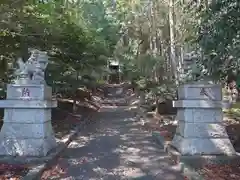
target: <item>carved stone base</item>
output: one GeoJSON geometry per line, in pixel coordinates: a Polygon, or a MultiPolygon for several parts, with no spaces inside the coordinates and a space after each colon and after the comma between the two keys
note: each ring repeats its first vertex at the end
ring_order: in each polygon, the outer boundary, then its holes
{"type": "Polygon", "coordinates": [[[4,123],[4,124],[1,130],[0,137],[0,155],[13,156],[36,156],[40,157],[42,156],[46,156],[49,151],[57,146],[57,145],[52,128],[51,121],[50,121],[38,124],[34,124],[28,123],[30,124],[16,123],[4,123]]]}
{"type": "Polygon", "coordinates": [[[56,101],[52,100],[51,94],[52,91],[50,87],[42,85],[29,84],[25,85],[14,85],[10,84],[7,88],[7,100],[0,100],[0,107],[4,108],[4,123],[0,133],[0,155],[13,156],[35,156],[39,157],[46,156],[49,151],[57,146],[51,122],[51,108],[56,107],[57,105],[56,101]]]}
{"type": "Polygon", "coordinates": [[[56,137],[51,136],[46,138],[40,139],[17,139],[19,138],[14,139],[10,139],[4,138],[1,136],[0,139],[1,143],[0,144],[0,155],[7,156],[31,156],[42,157],[46,156],[48,152],[57,146],[57,144],[55,138],[56,137]]]}
{"type": "Polygon", "coordinates": [[[236,153],[225,129],[223,122],[222,101],[222,91],[221,86],[212,84],[196,83],[198,84],[190,84],[181,86],[178,90],[178,96],[179,100],[173,102],[174,107],[177,107],[178,109],[176,120],[178,120],[178,124],[175,136],[171,144],[174,148],[178,150],[181,155],[224,155],[229,156],[236,155],[236,153]]]}
{"type": "Polygon", "coordinates": [[[181,136],[177,135],[175,135],[173,140],[171,143],[172,146],[178,150],[181,155],[225,155],[229,156],[236,155],[236,153],[229,139],[227,138],[211,138],[213,139],[205,138],[185,138],[181,136]]]}

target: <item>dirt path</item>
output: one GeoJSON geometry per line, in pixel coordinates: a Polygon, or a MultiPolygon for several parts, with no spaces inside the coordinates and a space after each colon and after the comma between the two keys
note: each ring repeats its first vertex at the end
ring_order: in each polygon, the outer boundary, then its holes
{"type": "Polygon", "coordinates": [[[72,179],[81,180],[125,180],[129,179],[148,180],[179,180],[184,179],[182,175],[173,166],[169,165],[169,160],[165,153],[155,145],[150,134],[146,131],[142,130],[141,126],[134,116],[134,112],[123,108],[115,108],[110,111],[99,112],[92,120],[93,123],[87,127],[84,131],[80,132],[76,139],[75,138],[59,159],[56,166],[63,169],[61,173],[57,173],[46,179],[63,180],[68,180],[72,179]]]}

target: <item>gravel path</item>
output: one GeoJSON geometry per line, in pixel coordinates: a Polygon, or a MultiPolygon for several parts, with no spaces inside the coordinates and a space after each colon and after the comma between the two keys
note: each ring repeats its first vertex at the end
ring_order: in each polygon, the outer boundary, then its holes
{"type": "Polygon", "coordinates": [[[59,159],[57,165],[65,170],[61,173],[55,174],[47,179],[62,180],[126,180],[130,179],[141,180],[181,180],[185,178],[178,172],[177,168],[171,165],[167,156],[163,151],[157,147],[153,141],[151,136],[148,132],[141,129],[141,124],[136,119],[133,111],[127,109],[116,107],[110,111],[99,112],[92,120],[91,124],[75,138],[59,159]]]}

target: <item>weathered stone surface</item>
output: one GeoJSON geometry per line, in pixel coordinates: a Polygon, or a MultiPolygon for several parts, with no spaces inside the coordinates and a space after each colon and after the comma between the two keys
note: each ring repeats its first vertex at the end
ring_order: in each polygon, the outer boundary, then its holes
{"type": "Polygon", "coordinates": [[[39,157],[46,156],[49,151],[57,146],[56,140],[55,140],[54,136],[50,136],[45,138],[41,138],[37,139],[37,138],[26,139],[22,139],[17,137],[13,139],[9,138],[4,138],[0,136],[1,141],[0,142],[0,155],[20,156],[35,156],[39,157]]]}
{"type": "Polygon", "coordinates": [[[226,132],[225,127],[223,124],[219,123],[197,123],[187,123],[183,121],[179,121],[178,123],[178,127],[177,128],[176,133],[185,138],[228,138],[228,136],[226,132]]]}
{"type": "Polygon", "coordinates": [[[43,85],[37,85],[33,84],[25,85],[9,84],[7,87],[7,99],[15,99],[13,100],[20,99],[29,98],[37,100],[51,100],[52,98],[52,91],[51,87],[43,85]]]}
{"type": "Polygon", "coordinates": [[[31,123],[36,123],[36,124],[40,123],[44,123],[51,120],[51,109],[30,109],[22,108],[20,109],[5,109],[4,112],[4,122],[7,123],[24,123],[22,124],[31,123]]]}
{"type": "Polygon", "coordinates": [[[53,135],[54,133],[52,127],[51,121],[48,121],[44,123],[38,123],[40,124],[34,123],[25,123],[27,124],[19,123],[4,123],[3,128],[2,126],[1,132],[4,138],[24,138],[28,139],[35,138],[45,138],[49,136],[55,136],[53,135]]]}
{"type": "Polygon", "coordinates": [[[222,122],[223,117],[223,113],[221,109],[204,109],[190,108],[188,109],[178,109],[177,114],[177,115],[176,119],[180,121],[182,120],[182,121],[194,123],[218,123],[222,122]]]}
{"type": "Polygon", "coordinates": [[[183,155],[229,155],[229,156],[234,155],[236,154],[234,149],[229,139],[227,138],[185,138],[181,136],[177,135],[175,135],[173,140],[172,143],[177,150],[183,155]]]}
{"type": "Polygon", "coordinates": [[[11,108],[9,109],[16,108],[21,108],[30,109],[34,108],[38,109],[51,108],[57,107],[57,101],[49,100],[19,100],[21,99],[15,100],[10,100],[6,99],[8,100],[1,100],[0,103],[0,108],[11,108]]]}
{"type": "Polygon", "coordinates": [[[173,104],[174,107],[189,108],[219,108],[217,109],[222,108],[223,104],[221,101],[216,101],[200,100],[180,100],[178,101],[174,101],[173,104]]]}
{"type": "Polygon", "coordinates": [[[220,85],[204,84],[189,84],[181,86],[180,86],[178,90],[178,99],[181,100],[186,100],[184,99],[193,100],[214,100],[221,101],[222,99],[222,89],[220,85]],[[205,94],[202,93],[205,92],[209,95],[208,96],[205,94]]]}
{"type": "Polygon", "coordinates": [[[4,112],[4,123],[0,135],[0,155],[23,156],[45,156],[51,149],[56,147],[57,145],[52,127],[51,120],[51,108],[57,107],[57,102],[52,100],[51,95],[51,88],[41,84],[37,85],[31,84],[26,84],[24,85],[9,85],[7,91],[7,99],[0,101],[0,107],[5,108],[4,112]]]}
{"type": "Polygon", "coordinates": [[[225,155],[232,155],[236,154],[236,153],[229,139],[224,126],[222,123],[223,117],[222,108],[223,104],[221,100],[222,96],[221,87],[217,85],[209,84],[195,84],[191,85],[185,85],[180,87],[178,93],[180,100],[173,102],[173,106],[178,108],[177,116],[176,118],[178,121],[178,126],[173,140],[171,144],[183,155],[225,155]]]}

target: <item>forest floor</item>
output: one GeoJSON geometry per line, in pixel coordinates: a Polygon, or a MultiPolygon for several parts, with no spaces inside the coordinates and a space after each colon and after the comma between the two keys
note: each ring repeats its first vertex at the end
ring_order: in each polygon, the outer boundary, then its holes
{"type": "MultiPolygon", "coordinates": [[[[72,105],[73,107],[72,101],[68,100],[59,100],[58,103],[58,107],[61,107],[52,110],[52,123],[53,129],[55,133],[56,140],[59,141],[63,139],[68,135],[69,135],[72,130],[79,124],[79,118],[73,115],[72,110],[72,105]]],[[[0,180],[19,180],[28,173],[28,172],[32,165],[21,165],[1,163],[0,166],[0,180]]],[[[78,114],[81,114],[81,116],[86,116],[90,114],[93,114],[97,111],[91,105],[87,106],[86,104],[83,106],[79,106],[78,109],[78,114]]],[[[2,126],[4,121],[0,121],[0,129],[2,126]]]]}
{"type": "MultiPolygon", "coordinates": [[[[203,176],[205,180],[239,180],[240,178],[240,161],[239,163],[223,165],[209,164],[197,170],[197,172],[203,176]]],[[[224,112],[224,123],[226,127],[227,133],[234,147],[237,152],[240,152],[240,103],[236,103],[230,110],[224,112]]],[[[146,129],[150,131],[156,131],[160,132],[161,136],[163,136],[166,141],[169,142],[173,139],[176,129],[177,126],[174,122],[174,120],[175,116],[171,115],[163,115],[159,116],[156,116],[148,119],[148,123],[145,126],[146,129]]],[[[149,113],[152,114],[154,113],[149,113]]]]}

